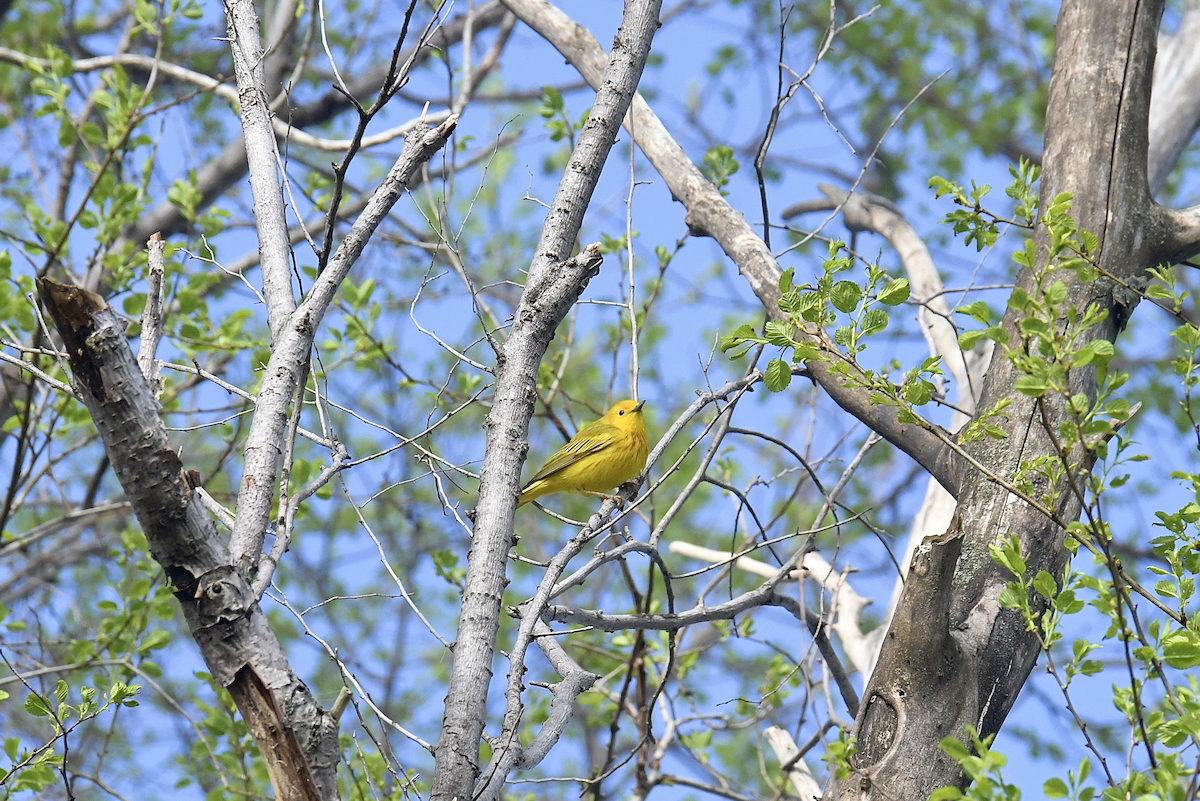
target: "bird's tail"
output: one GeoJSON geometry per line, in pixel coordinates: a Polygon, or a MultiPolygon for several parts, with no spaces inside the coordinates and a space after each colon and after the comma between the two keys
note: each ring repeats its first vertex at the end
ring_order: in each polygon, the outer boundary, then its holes
{"type": "Polygon", "coordinates": [[[532,482],[523,489],[517,505],[518,509],[530,502],[540,497],[545,494],[544,487],[541,482],[532,482]]]}

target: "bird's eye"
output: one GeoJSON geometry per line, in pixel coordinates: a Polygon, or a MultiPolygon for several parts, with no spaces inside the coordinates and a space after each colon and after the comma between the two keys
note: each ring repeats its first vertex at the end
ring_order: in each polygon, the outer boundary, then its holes
{"type": "Polygon", "coordinates": [[[619,416],[623,416],[625,413],[624,409],[619,411],[619,416]]]}

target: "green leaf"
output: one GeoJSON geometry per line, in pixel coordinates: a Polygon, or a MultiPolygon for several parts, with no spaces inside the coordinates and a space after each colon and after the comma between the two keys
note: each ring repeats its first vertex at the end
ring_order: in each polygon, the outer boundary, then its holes
{"type": "Polygon", "coordinates": [[[1063,798],[1067,797],[1069,793],[1069,789],[1065,783],[1060,778],[1051,778],[1044,783],[1043,788],[1044,795],[1048,798],[1063,798]]]}
{"type": "Polygon", "coordinates": [[[927,801],[952,801],[956,799],[960,799],[965,797],[961,790],[956,787],[950,786],[946,786],[934,791],[929,797],[927,801]]]}
{"type": "Polygon", "coordinates": [[[1164,658],[1168,665],[1174,668],[1184,670],[1193,668],[1200,664],[1200,641],[1194,633],[1186,629],[1172,631],[1163,640],[1163,652],[1164,658]]]}
{"type": "Polygon", "coordinates": [[[151,632],[143,641],[138,650],[143,653],[162,648],[166,646],[170,640],[170,636],[167,631],[159,629],[151,632]]]}
{"type": "Polygon", "coordinates": [[[1027,317],[1019,321],[1019,327],[1022,333],[1028,336],[1035,334],[1046,334],[1048,331],[1045,321],[1035,317],[1027,317]]]}
{"type": "Polygon", "coordinates": [[[1015,383],[1015,388],[1023,394],[1032,397],[1040,397],[1048,391],[1048,386],[1045,380],[1031,375],[1021,375],[1015,383]]]}
{"type": "Polygon", "coordinates": [[[956,185],[952,182],[940,176],[934,175],[928,180],[927,185],[935,191],[935,198],[939,198],[944,195],[953,192],[956,185]]]}
{"type": "Polygon", "coordinates": [[[954,311],[958,313],[965,314],[983,325],[990,325],[992,318],[992,313],[987,303],[983,301],[976,301],[960,307],[954,311]]]}
{"type": "Polygon", "coordinates": [[[1055,306],[1061,305],[1065,301],[1067,293],[1067,287],[1063,281],[1057,279],[1045,292],[1045,298],[1048,304],[1055,306]]]}
{"type": "Polygon", "coordinates": [[[1028,311],[1033,304],[1033,302],[1026,290],[1021,287],[1016,287],[1011,291],[1008,301],[1009,306],[1016,309],[1024,311],[1028,311]]]}
{"type": "Polygon", "coordinates": [[[939,743],[939,748],[954,760],[960,762],[971,757],[971,751],[960,741],[954,737],[945,737],[939,743]]]}
{"type": "Polygon", "coordinates": [[[1027,599],[1027,597],[1017,584],[1011,583],[1003,588],[997,600],[1002,608],[1011,609],[1019,609],[1023,607],[1027,599]]]}
{"type": "Polygon", "coordinates": [[[39,717],[47,717],[52,715],[52,712],[41,695],[31,693],[26,699],[24,703],[24,708],[27,713],[39,717]]]}
{"type": "Polygon", "coordinates": [[[781,293],[785,294],[791,290],[793,286],[794,274],[794,268],[789,268],[781,274],[778,284],[781,293]]]}
{"type": "Polygon", "coordinates": [[[794,344],[791,337],[792,326],[787,323],[773,320],[767,322],[765,328],[765,334],[768,343],[774,346],[781,347],[789,347],[794,344]]]}
{"type": "Polygon", "coordinates": [[[1054,598],[1058,593],[1058,589],[1056,581],[1050,573],[1044,570],[1040,570],[1036,575],[1033,581],[1033,587],[1038,593],[1047,598],[1054,598]]]}
{"type": "Polygon", "coordinates": [[[987,337],[992,340],[1001,345],[1007,344],[1009,340],[1009,334],[1002,326],[998,325],[988,326],[985,333],[987,337]]]}
{"type": "Polygon", "coordinates": [[[885,330],[889,323],[889,318],[886,312],[878,308],[871,308],[863,314],[861,326],[861,332],[863,336],[870,336],[885,330]]]}
{"type": "Polygon", "coordinates": [[[989,546],[989,552],[993,559],[1010,570],[1017,577],[1023,576],[1027,568],[1027,563],[1020,553],[1019,544],[1011,534],[1008,539],[995,542],[989,546]]]}
{"type": "Polygon", "coordinates": [[[99,125],[91,121],[89,121],[82,124],[80,128],[80,132],[88,143],[94,145],[104,141],[105,135],[99,125]]]}
{"type": "Polygon", "coordinates": [[[828,296],[835,308],[844,313],[850,313],[856,309],[862,297],[862,290],[859,285],[851,281],[840,281],[833,286],[828,296]]]}
{"type": "Polygon", "coordinates": [[[761,343],[767,340],[759,338],[755,329],[748,324],[743,324],[736,329],[733,333],[722,337],[719,344],[723,353],[728,351],[748,341],[761,343]]]}
{"type": "Polygon", "coordinates": [[[553,86],[542,86],[542,103],[539,109],[539,113],[545,118],[549,119],[562,110],[564,106],[561,94],[553,86]]]}
{"type": "Polygon", "coordinates": [[[58,143],[60,147],[66,149],[74,144],[76,137],[76,131],[72,125],[69,116],[64,115],[61,119],[58,134],[58,143]]]}
{"type": "Polygon", "coordinates": [[[998,426],[990,423],[984,423],[981,427],[984,432],[991,438],[999,440],[1005,439],[1009,436],[1008,433],[998,426]]]}
{"type": "Polygon", "coordinates": [[[769,390],[775,392],[779,392],[787,388],[791,380],[791,372],[790,367],[787,363],[780,359],[772,359],[768,364],[764,377],[764,382],[769,390]]]}
{"type": "Polygon", "coordinates": [[[911,293],[910,285],[908,280],[904,278],[900,278],[892,281],[879,293],[878,300],[886,305],[895,306],[905,302],[909,297],[911,293]]]}
{"type": "Polygon", "coordinates": [[[147,301],[147,297],[145,293],[135,293],[127,296],[122,302],[122,306],[126,314],[132,317],[139,317],[143,312],[147,301]]]}
{"type": "Polygon", "coordinates": [[[931,401],[934,388],[933,384],[922,379],[917,379],[908,383],[904,388],[904,395],[907,402],[914,406],[923,406],[927,404],[931,401]]]}
{"type": "Polygon", "coordinates": [[[829,361],[829,356],[823,353],[816,348],[810,345],[800,343],[795,345],[792,357],[793,362],[798,363],[805,362],[810,360],[823,361],[829,361]]]}
{"type": "Polygon", "coordinates": [[[964,351],[970,351],[977,345],[980,340],[984,339],[987,333],[986,329],[976,329],[962,332],[959,336],[959,347],[964,351]]]}
{"type": "Polygon", "coordinates": [[[1098,237],[1093,233],[1082,229],[1079,234],[1084,251],[1090,254],[1096,253],[1098,249],[1098,237]]]}
{"type": "Polygon", "coordinates": [[[730,177],[737,173],[740,167],[738,160],[734,156],[734,151],[732,147],[727,145],[718,145],[708,149],[703,158],[703,162],[706,168],[707,177],[720,189],[727,185],[730,177]]]}

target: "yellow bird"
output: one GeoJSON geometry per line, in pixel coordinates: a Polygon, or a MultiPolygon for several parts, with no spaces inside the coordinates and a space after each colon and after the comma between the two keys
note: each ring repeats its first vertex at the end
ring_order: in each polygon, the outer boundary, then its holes
{"type": "Polygon", "coordinates": [[[644,468],[649,451],[642,411],[645,401],[623,400],[615,405],[600,419],[581,428],[575,436],[552,456],[523,488],[517,508],[544,495],[564,491],[589,494],[602,494],[638,476],[644,468]]]}

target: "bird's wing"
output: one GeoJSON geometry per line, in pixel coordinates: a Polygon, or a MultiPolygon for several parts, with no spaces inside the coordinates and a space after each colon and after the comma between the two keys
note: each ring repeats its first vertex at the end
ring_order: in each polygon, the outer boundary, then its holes
{"type": "Polygon", "coordinates": [[[536,482],[547,478],[573,465],[582,459],[608,447],[616,440],[620,432],[612,425],[597,422],[584,427],[565,445],[551,457],[525,486],[527,488],[536,482]]]}

